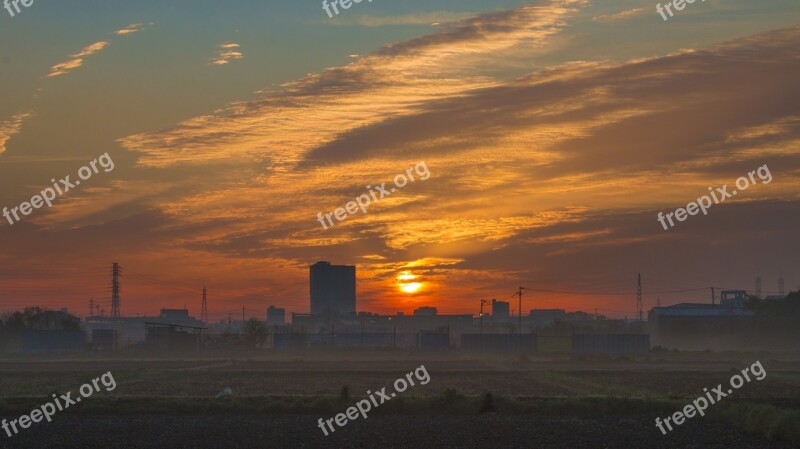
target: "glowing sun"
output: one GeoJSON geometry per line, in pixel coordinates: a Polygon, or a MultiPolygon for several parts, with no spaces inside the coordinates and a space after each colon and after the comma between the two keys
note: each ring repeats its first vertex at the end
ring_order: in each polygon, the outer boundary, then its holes
{"type": "Polygon", "coordinates": [[[406,293],[413,293],[419,290],[422,286],[422,282],[413,282],[418,277],[408,272],[404,272],[397,276],[398,283],[399,289],[406,293]]]}

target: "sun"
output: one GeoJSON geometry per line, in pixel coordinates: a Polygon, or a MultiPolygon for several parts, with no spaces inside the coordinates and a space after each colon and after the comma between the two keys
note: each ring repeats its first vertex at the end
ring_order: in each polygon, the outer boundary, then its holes
{"type": "Polygon", "coordinates": [[[420,289],[422,284],[418,282],[411,282],[413,283],[408,283],[401,286],[401,290],[407,293],[413,293],[419,290],[420,289]]]}
{"type": "Polygon", "coordinates": [[[417,276],[408,272],[404,272],[397,276],[398,284],[399,289],[406,293],[414,293],[418,291],[422,286],[422,282],[414,282],[417,276]]]}

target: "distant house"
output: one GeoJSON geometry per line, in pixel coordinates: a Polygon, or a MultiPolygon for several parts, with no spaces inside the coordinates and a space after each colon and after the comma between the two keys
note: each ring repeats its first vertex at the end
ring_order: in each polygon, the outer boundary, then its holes
{"type": "Polygon", "coordinates": [[[744,308],[746,302],[748,297],[747,292],[743,290],[732,290],[730,291],[722,291],[721,296],[720,305],[731,307],[739,309],[744,308]]]}

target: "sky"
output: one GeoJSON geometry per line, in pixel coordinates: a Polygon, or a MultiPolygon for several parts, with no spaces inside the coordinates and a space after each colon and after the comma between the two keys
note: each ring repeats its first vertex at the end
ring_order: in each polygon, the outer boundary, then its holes
{"type": "Polygon", "coordinates": [[[0,219],[0,311],[36,304],[86,315],[90,297],[110,311],[111,263],[122,265],[122,315],[154,314],[162,307],[184,307],[199,316],[202,286],[207,286],[211,319],[221,319],[243,308],[261,318],[270,304],[303,314],[309,311],[308,266],[319,260],[357,266],[357,310],[390,313],[434,305],[442,313],[478,313],[481,299],[509,300],[524,285],[523,314],[536,307],[594,311],[613,318],[636,314],[636,273],[642,274],[645,308],[684,302],[710,302],[710,288],[752,290],[760,272],[764,295],[777,293],[781,272],[788,292],[800,287],[800,87],[800,4],[794,0],[712,0],[690,4],[664,22],[652,2],[563,0],[509,1],[378,0],[356,4],[330,19],[318,1],[36,1],[13,16],[0,9],[0,207],[16,208],[69,174],[76,181],[79,168],[107,153],[114,170],[102,170],[15,223],[0,219]],[[317,219],[422,162],[430,173],[325,230],[317,219]],[[771,182],[755,176],[750,188],[665,230],[656,218],[687,204],[766,165],[771,182]]]}

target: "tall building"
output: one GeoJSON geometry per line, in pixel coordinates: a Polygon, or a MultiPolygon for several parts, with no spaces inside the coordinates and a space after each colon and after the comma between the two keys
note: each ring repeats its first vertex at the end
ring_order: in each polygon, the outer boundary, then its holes
{"type": "Polygon", "coordinates": [[[509,302],[505,301],[497,301],[496,299],[492,299],[492,318],[493,322],[499,322],[497,323],[507,322],[510,320],[509,307],[509,302]]]}
{"type": "Polygon", "coordinates": [[[269,306],[267,313],[267,317],[266,324],[269,326],[275,326],[273,325],[281,326],[285,325],[285,308],[277,308],[274,306],[269,306]]]}
{"type": "Polygon", "coordinates": [[[330,262],[320,261],[310,267],[310,305],[312,315],[322,315],[339,316],[355,314],[356,310],[356,267],[331,265],[330,262]]]}

